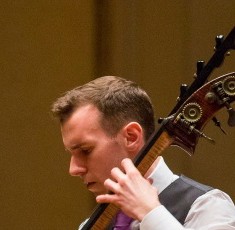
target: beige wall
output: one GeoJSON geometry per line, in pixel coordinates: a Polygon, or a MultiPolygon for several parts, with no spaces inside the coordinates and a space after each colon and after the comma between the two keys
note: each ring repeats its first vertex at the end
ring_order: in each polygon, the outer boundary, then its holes
{"type": "Polygon", "coordinates": [[[1,82],[0,86],[1,92],[1,120],[0,181],[1,185],[0,200],[1,207],[0,216],[0,229],[20,229],[25,230],[30,229],[34,230],[51,229],[75,229],[79,223],[90,211],[90,194],[83,192],[83,187],[75,178],[71,178],[68,173],[69,155],[64,152],[58,126],[49,114],[51,102],[64,91],[84,82],[91,78],[94,74],[95,63],[94,52],[94,38],[95,34],[94,25],[94,3],[90,1],[23,1],[1,1],[1,29],[0,44],[1,82]]]}
{"type": "MultiPolygon", "coordinates": [[[[0,199],[1,206],[0,219],[0,227],[5,230],[15,228],[24,230],[59,229],[75,229],[81,220],[89,214],[94,204],[93,200],[76,178],[71,178],[68,174],[69,155],[64,153],[58,126],[50,117],[49,112],[52,101],[63,92],[98,76],[105,75],[119,75],[136,81],[149,92],[156,108],[156,117],[167,115],[175,104],[180,84],[192,82],[196,61],[200,59],[207,61],[213,52],[214,38],[217,34],[227,34],[234,25],[235,13],[234,1],[212,1],[207,0],[191,1],[132,0],[93,1],[89,0],[69,1],[27,1],[20,0],[15,2],[9,1],[1,2],[0,12],[1,18],[0,22],[1,34],[0,38],[1,106],[0,184],[1,188],[0,199]]],[[[235,153],[234,146],[235,129],[226,126],[227,113],[223,113],[218,115],[229,135],[225,136],[214,125],[208,125],[205,132],[217,141],[215,146],[201,139],[194,157],[190,158],[181,150],[170,148],[165,152],[165,157],[170,166],[177,172],[181,172],[203,182],[225,190],[235,199],[234,178],[235,153]]],[[[213,77],[234,71],[235,56],[233,52],[221,68],[213,73],[213,77]]]]}

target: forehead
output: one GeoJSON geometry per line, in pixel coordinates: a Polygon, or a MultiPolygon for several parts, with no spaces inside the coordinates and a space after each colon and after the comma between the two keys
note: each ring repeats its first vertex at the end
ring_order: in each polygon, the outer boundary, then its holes
{"type": "Polygon", "coordinates": [[[73,141],[80,139],[88,138],[99,132],[103,132],[103,129],[101,128],[100,121],[101,113],[95,106],[91,105],[86,105],[76,109],[67,120],[64,121],[61,125],[61,131],[63,139],[65,145],[71,145],[73,141]]]}
{"type": "Polygon", "coordinates": [[[100,123],[101,113],[94,105],[89,104],[87,105],[81,106],[74,110],[74,111],[61,125],[62,129],[68,127],[72,128],[72,127],[76,126],[80,126],[88,124],[88,123],[93,126],[93,125],[97,124],[96,125],[100,123]]]}

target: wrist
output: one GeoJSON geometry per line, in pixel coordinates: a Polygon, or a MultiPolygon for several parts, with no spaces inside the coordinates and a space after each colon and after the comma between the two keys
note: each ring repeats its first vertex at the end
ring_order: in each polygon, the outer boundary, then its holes
{"type": "Polygon", "coordinates": [[[156,204],[152,206],[145,209],[138,213],[137,218],[137,220],[141,222],[147,214],[151,212],[153,210],[162,205],[160,204],[162,203],[158,202],[156,204]]]}

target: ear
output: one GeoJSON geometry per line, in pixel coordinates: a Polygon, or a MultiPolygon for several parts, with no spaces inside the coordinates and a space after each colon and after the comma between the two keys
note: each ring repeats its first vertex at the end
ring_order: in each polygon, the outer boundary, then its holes
{"type": "Polygon", "coordinates": [[[140,124],[136,122],[130,122],[122,129],[125,140],[125,146],[127,150],[131,155],[132,157],[136,155],[142,147],[144,144],[144,135],[143,130],[140,124]]]}

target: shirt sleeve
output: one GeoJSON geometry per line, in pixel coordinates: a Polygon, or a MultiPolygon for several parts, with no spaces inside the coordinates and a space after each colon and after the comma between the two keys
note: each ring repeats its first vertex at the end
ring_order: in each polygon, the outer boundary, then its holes
{"type": "Polygon", "coordinates": [[[154,209],[146,215],[140,224],[140,230],[180,230],[184,229],[191,230],[230,230],[235,229],[235,208],[233,203],[231,199],[228,195],[217,189],[214,189],[196,199],[191,208],[186,218],[184,225],[181,225],[164,206],[160,206],[154,209]]]}
{"type": "Polygon", "coordinates": [[[146,215],[140,224],[140,230],[181,230],[185,228],[179,223],[177,219],[175,219],[167,209],[162,205],[154,209],[146,215]]]}

